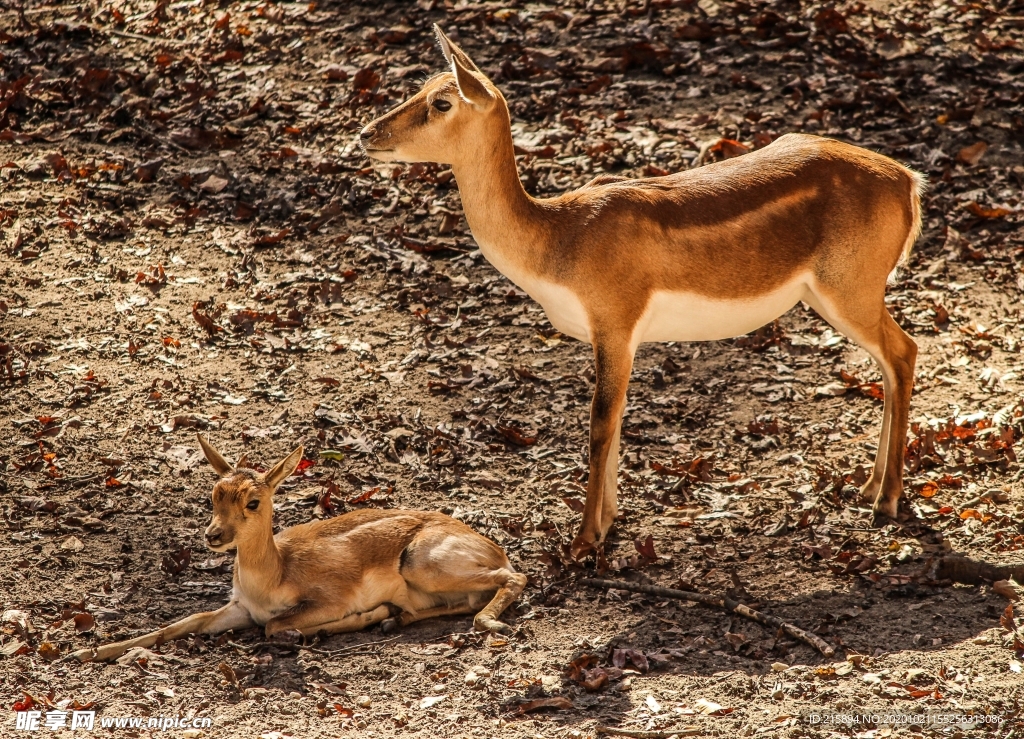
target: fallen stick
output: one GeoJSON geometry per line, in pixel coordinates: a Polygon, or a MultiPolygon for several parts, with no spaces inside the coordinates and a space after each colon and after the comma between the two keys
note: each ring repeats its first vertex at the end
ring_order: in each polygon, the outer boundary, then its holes
{"type": "Polygon", "coordinates": [[[1024,582],[1024,566],[1018,565],[998,566],[982,560],[975,560],[961,555],[952,554],[941,557],[935,564],[935,580],[949,580],[956,583],[972,585],[978,585],[1003,580],[1015,579],[1019,582],[1024,582]]]}
{"type": "Polygon", "coordinates": [[[334,656],[340,655],[351,656],[354,654],[374,653],[373,648],[395,641],[401,637],[398,636],[389,638],[344,646],[333,650],[328,650],[310,646],[310,647],[301,646],[298,648],[320,654],[334,656]],[[365,652],[359,650],[370,650],[365,652]]]}
{"type": "Polygon", "coordinates": [[[587,585],[609,589],[623,590],[679,600],[691,601],[737,614],[767,626],[782,630],[789,635],[813,647],[826,657],[834,656],[836,650],[821,638],[794,625],[783,621],[776,617],[763,614],[725,596],[717,596],[656,586],[632,583],[625,581],[594,578],[583,578],[580,582],[587,585]]]}
{"type": "Polygon", "coordinates": [[[79,25],[101,34],[108,34],[139,41],[176,46],[180,46],[186,43],[186,41],[169,37],[149,36],[108,28],[104,28],[86,23],[79,23],[79,25]]]}
{"type": "Polygon", "coordinates": [[[623,729],[599,725],[595,727],[596,733],[610,735],[632,737],[636,739],[667,739],[678,736],[692,736],[700,733],[700,728],[695,726],[685,727],[674,730],[639,730],[623,729]]]}

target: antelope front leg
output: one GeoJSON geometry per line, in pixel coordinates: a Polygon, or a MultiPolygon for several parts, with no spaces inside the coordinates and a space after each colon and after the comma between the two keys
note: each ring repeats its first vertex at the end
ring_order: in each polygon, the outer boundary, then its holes
{"type": "Polygon", "coordinates": [[[255,625],[248,611],[237,602],[233,601],[216,611],[194,614],[159,630],[151,632],[137,638],[79,650],[69,655],[83,662],[111,660],[121,656],[128,650],[137,647],[148,647],[178,638],[188,634],[217,634],[228,630],[245,628],[255,625]]]}
{"type": "Polygon", "coordinates": [[[602,544],[617,515],[617,476],[620,429],[633,359],[633,349],[624,341],[599,337],[594,341],[596,386],[592,404],[589,452],[589,476],[586,501],[579,533],[572,544],[571,553],[574,558],[581,558],[602,544]]]}
{"type": "Polygon", "coordinates": [[[387,605],[381,605],[374,609],[360,613],[354,613],[339,617],[337,610],[318,608],[309,608],[275,617],[268,621],[265,628],[267,638],[285,631],[297,631],[306,636],[312,636],[321,631],[328,633],[340,633],[358,631],[384,620],[390,616],[390,610],[387,605]]]}

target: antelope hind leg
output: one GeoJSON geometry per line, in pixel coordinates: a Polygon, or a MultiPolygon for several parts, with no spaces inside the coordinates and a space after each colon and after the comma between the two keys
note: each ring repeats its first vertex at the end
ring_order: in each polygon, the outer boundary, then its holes
{"type": "MultiPolygon", "coordinates": [[[[512,628],[497,619],[521,594],[527,582],[527,576],[504,569],[494,573],[489,585],[498,589],[485,607],[475,614],[473,627],[480,631],[488,631],[502,633],[508,633],[512,628]]],[[[396,618],[397,625],[403,626],[429,618],[477,612],[480,591],[465,593],[465,600],[458,603],[439,606],[418,611],[405,611],[396,618]]],[[[474,585],[479,584],[482,578],[474,577],[474,585]]]]}
{"type": "Polygon", "coordinates": [[[136,638],[75,651],[69,656],[82,662],[111,660],[121,656],[130,649],[137,647],[150,647],[156,644],[172,640],[188,634],[215,634],[234,629],[248,628],[255,624],[248,611],[237,602],[233,601],[216,611],[194,614],[159,630],[151,632],[136,638]]]}
{"type": "Polygon", "coordinates": [[[882,374],[884,391],[883,418],[874,467],[868,481],[860,490],[863,503],[872,505],[873,525],[883,525],[887,519],[896,520],[898,512],[898,503],[903,491],[903,471],[910,402],[913,386],[917,347],[913,339],[903,331],[885,310],[873,335],[854,335],[855,340],[871,354],[882,374]]]}
{"type": "Polygon", "coordinates": [[[884,393],[883,418],[875,464],[871,475],[861,491],[862,499],[872,503],[873,523],[880,526],[887,518],[895,520],[898,510],[898,502],[903,490],[903,464],[917,347],[913,339],[900,328],[884,306],[884,285],[877,296],[864,296],[860,304],[844,305],[837,299],[839,295],[811,294],[805,298],[822,317],[868,352],[878,365],[883,376],[884,393]]]}
{"type": "Polygon", "coordinates": [[[868,479],[860,490],[860,500],[862,505],[873,506],[879,496],[887,462],[893,407],[891,381],[886,372],[882,369],[883,379],[883,386],[885,397],[883,403],[882,421],[876,453],[875,461],[868,479]]]}
{"type": "Polygon", "coordinates": [[[499,616],[521,593],[527,582],[526,576],[513,571],[503,550],[493,542],[471,531],[453,536],[449,530],[440,528],[421,532],[406,550],[406,562],[401,571],[408,587],[399,604],[404,610],[395,621],[401,625],[436,616],[476,613],[473,627],[486,631],[508,632],[509,626],[497,620],[499,616]]]}
{"type": "MultiPolygon", "coordinates": [[[[917,349],[915,341],[906,333],[886,311],[882,322],[884,341],[882,354],[884,359],[883,372],[891,378],[892,411],[888,437],[879,441],[887,446],[885,470],[878,496],[873,505],[875,524],[881,523],[885,517],[895,520],[898,512],[898,503],[903,491],[903,476],[907,429],[909,422],[909,409],[913,388],[917,349]]],[[[890,395],[890,388],[886,387],[886,395],[890,395]]]]}

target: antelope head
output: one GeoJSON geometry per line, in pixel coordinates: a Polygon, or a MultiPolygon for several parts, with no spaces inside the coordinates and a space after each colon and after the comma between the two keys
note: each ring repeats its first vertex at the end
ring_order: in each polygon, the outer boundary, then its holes
{"type": "Polygon", "coordinates": [[[468,57],[434,24],[434,32],[451,71],[431,77],[416,95],[364,127],[360,133],[360,144],[367,155],[382,161],[433,162],[451,165],[467,157],[478,156],[489,131],[493,130],[496,116],[503,118],[507,129],[510,116],[502,94],[468,57]]]}
{"type": "Polygon", "coordinates": [[[264,474],[243,466],[245,458],[240,459],[238,465],[232,466],[222,456],[203,436],[198,435],[198,441],[213,469],[221,478],[215,485],[212,492],[213,512],[211,521],[205,532],[207,546],[214,551],[221,552],[245,546],[246,542],[265,538],[272,529],[273,506],[272,501],[274,491],[284,480],[294,472],[302,457],[304,447],[299,447],[264,474]]]}

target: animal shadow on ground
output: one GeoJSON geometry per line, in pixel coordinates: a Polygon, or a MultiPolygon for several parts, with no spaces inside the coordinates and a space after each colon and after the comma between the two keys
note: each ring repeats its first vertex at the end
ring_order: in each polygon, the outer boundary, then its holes
{"type": "MultiPolygon", "coordinates": [[[[602,618],[621,624],[614,636],[593,644],[583,635],[553,691],[540,683],[529,686],[517,700],[519,707],[558,706],[556,695],[566,697],[578,712],[574,718],[551,719],[569,723],[597,718],[604,725],[617,726],[647,711],[653,721],[666,717],[661,704],[682,698],[679,720],[732,716],[742,719],[756,696],[780,705],[783,715],[808,716],[814,709],[898,705],[900,701],[925,700],[917,709],[938,707],[951,683],[943,681],[961,674],[949,666],[949,652],[969,643],[976,658],[980,645],[995,645],[1007,636],[989,633],[1004,621],[1008,602],[986,587],[982,576],[992,574],[991,564],[950,553],[919,557],[893,566],[879,576],[832,577],[833,587],[810,586],[794,597],[751,596],[740,583],[747,582],[743,565],[732,571],[734,586],[726,595],[820,636],[836,651],[829,657],[780,631],[726,611],[656,596],[576,583],[566,587],[569,596],[602,612],[602,618]]],[[[910,528],[925,549],[941,550],[941,533],[914,524],[910,528]]],[[[646,572],[631,581],[649,581],[646,572]]],[[[1019,578],[1021,567],[1010,569],[1019,578]]]]}

